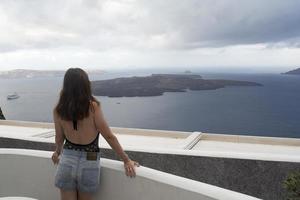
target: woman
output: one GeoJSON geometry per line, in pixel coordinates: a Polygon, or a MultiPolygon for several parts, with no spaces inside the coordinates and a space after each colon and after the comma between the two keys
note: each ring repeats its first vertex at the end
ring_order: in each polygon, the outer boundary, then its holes
{"type": "Polygon", "coordinates": [[[61,195],[61,199],[71,200],[76,199],[88,200],[92,198],[92,194],[96,192],[99,184],[100,168],[100,156],[98,144],[99,131],[108,143],[115,151],[123,161],[126,175],[131,177],[135,177],[135,167],[140,165],[136,162],[131,160],[123,150],[116,137],[110,129],[104,118],[101,108],[100,103],[92,96],[91,91],[90,82],[87,73],[78,68],[69,68],[64,77],[63,87],[61,91],[58,103],[54,109],[53,114],[56,134],[55,137],[56,149],[52,156],[53,163],[58,165],[55,177],[55,186],[60,188],[61,195]]]}

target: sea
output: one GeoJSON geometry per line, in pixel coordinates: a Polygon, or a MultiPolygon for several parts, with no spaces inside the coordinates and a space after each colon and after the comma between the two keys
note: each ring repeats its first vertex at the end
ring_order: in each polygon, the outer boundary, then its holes
{"type": "MultiPolygon", "coordinates": [[[[197,72],[192,73],[199,74],[206,79],[227,79],[257,82],[263,84],[263,87],[243,87],[235,86],[223,88],[215,90],[176,92],[169,92],[165,93],[161,96],[149,97],[128,97],[114,98],[99,96],[96,97],[101,103],[105,117],[110,126],[115,127],[143,128],[150,129],[185,131],[196,131],[210,133],[265,136],[280,137],[287,137],[300,138],[300,76],[294,75],[270,74],[205,73],[197,72]]],[[[6,118],[10,120],[34,121],[43,122],[53,122],[52,111],[58,100],[59,93],[62,86],[63,77],[49,77],[45,78],[34,78],[0,79],[0,106],[6,118]],[[6,99],[7,95],[14,93],[15,91],[20,95],[20,99],[10,100],[6,99]]],[[[120,77],[140,76],[144,76],[156,73],[155,71],[121,72],[114,71],[95,76],[90,75],[90,80],[101,80],[120,77]]]]}

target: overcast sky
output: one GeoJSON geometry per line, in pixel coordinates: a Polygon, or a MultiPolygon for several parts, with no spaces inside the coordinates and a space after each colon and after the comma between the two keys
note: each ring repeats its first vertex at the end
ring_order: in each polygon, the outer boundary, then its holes
{"type": "Polygon", "coordinates": [[[284,71],[300,66],[300,0],[151,0],[68,0],[0,0],[0,70],[19,68],[46,69],[59,69],[71,67],[80,67],[104,69],[139,69],[155,67],[167,68],[180,67],[191,69],[195,68],[205,70],[220,71],[235,67],[241,70],[265,71],[284,71]]]}

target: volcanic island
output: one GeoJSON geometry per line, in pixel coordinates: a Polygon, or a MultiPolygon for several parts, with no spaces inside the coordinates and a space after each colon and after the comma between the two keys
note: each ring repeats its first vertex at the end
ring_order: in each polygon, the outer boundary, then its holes
{"type": "Polygon", "coordinates": [[[139,77],[138,76],[105,80],[91,81],[92,88],[93,94],[97,96],[120,97],[135,97],[158,96],[163,95],[164,92],[185,92],[188,90],[213,90],[230,86],[262,86],[262,84],[254,82],[244,81],[229,80],[215,79],[203,79],[200,75],[186,74],[153,74],[149,76],[139,77]]]}

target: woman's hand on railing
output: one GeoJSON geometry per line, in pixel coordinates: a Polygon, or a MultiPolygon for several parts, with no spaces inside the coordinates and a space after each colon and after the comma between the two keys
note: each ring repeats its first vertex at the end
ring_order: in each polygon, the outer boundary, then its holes
{"type": "Polygon", "coordinates": [[[54,164],[58,164],[59,160],[59,155],[57,151],[54,151],[52,155],[52,160],[54,164]]]}
{"type": "Polygon", "coordinates": [[[129,159],[128,161],[124,161],[124,166],[126,175],[130,177],[135,177],[136,174],[135,167],[139,167],[140,166],[138,162],[134,161],[129,159]]]}

